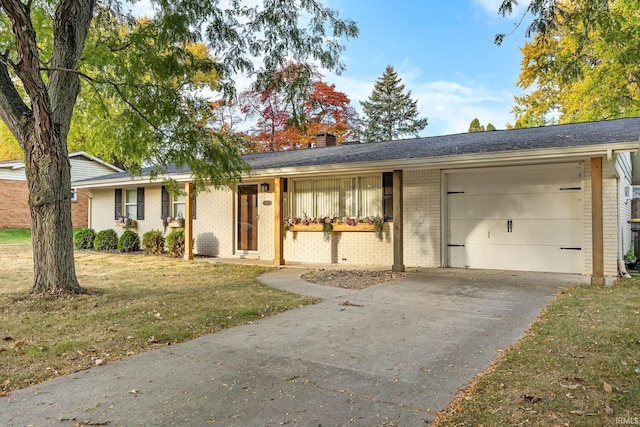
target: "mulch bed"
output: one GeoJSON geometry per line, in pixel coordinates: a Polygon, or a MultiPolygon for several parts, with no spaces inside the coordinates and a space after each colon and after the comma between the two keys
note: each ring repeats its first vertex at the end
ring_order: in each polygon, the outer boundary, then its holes
{"type": "Polygon", "coordinates": [[[406,275],[405,273],[396,273],[388,271],[358,270],[328,269],[317,269],[308,272],[302,275],[302,279],[309,282],[325,286],[329,286],[355,290],[365,289],[372,286],[389,281],[400,279],[406,275]]]}

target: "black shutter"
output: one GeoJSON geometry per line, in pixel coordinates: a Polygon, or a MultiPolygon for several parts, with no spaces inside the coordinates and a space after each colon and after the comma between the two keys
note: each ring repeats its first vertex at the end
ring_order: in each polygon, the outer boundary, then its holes
{"type": "Polygon", "coordinates": [[[393,220],[393,172],[388,172],[382,174],[383,188],[383,216],[385,220],[393,220]]]}
{"type": "Polygon", "coordinates": [[[163,220],[169,216],[170,216],[170,196],[165,186],[162,186],[161,205],[161,217],[163,220]]]}
{"type": "Polygon", "coordinates": [[[197,206],[196,200],[197,200],[196,196],[193,196],[192,199],[192,219],[196,219],[196,204],[197,206]]]}
{"type": "Polygon", "coordinates": [[[138,187],[137,190],[137,220],[144,220],[144,187],[138,187]]]}
{"type": "Polygon", "coordinates": [[[117,221],[118,220],[122,217],[122,189],[115,189],[115,196],[114,213],[114,217],[117,221]]]}

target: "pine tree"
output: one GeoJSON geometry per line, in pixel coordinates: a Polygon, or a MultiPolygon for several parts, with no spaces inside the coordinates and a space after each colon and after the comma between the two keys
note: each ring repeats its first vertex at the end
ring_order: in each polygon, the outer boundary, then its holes
{"type": "Polygon", "coordinates": [[[366,142],[397,139],[407,136],[418,136],[419,132],[427,125],[427,118],[418,118],[417,101],[411,100],[411,90],[404,94],[405,86],[392,66],[387,66],[383,76],[377,79],[372,93],[366,101],[361,101],[364,114],[364,133],[363,137],[366,142]]]}

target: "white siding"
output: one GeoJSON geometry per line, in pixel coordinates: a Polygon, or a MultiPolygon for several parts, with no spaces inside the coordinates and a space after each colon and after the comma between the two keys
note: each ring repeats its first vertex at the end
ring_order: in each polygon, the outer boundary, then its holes
{"type": "Polygon", "coordinates": [[[82,156],[70,157],[71,173],[71,180],[72,182],[105,175],[116,172],[112,168],[100,163],[82,156]]]}

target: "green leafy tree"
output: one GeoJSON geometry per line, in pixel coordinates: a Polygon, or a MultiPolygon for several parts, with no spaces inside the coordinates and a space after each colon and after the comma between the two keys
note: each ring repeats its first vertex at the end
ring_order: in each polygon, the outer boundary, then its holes
{"type": "Polygon", "coordinates": [[[387,66],[383,76],[377,79],[372,92],[367,101],[361,101],[364,115],[364,133],[363,137],[366,142],[384,140],[393,140],[408,136],[418,136],[419,132],[427,126],[427,118],[418,118],[417,101],[411,100],[411,91],[404,92],[405,86],[392,66],[387,66]]]}
{"type": "Polygon", "coordinates": [[[471,121],[468,132],[478,132],[491,131],[495,131],[496,129],[494,125],[490,123],[488,123],[486,127],[480,123],[479,118],[475,118],[471,121]]]}
{"type": "Polygon", "coordinates": [[[144,162],[157,165],[156,173],[161,172],[171,163],[190,166],[198,189],[210,182],[216,184],[227,183],[239,178],[246,167],[241,159],[238,140],[228,133],[213,132],[206,126],[210,105],[202,92],[211,87],[229,96],[234,92],[231,76],[241,73],[264,78],[283,66],[291,55],[302,62],[316,60],[324,67],[338,71],[343,69],[339,56],[343,48],[338,39],[358,35],[353,21],[340,19],[336,12],[316,0],[271,0],[255,6],[236,0],[222,7],[217,1],[185,0],[150,0],[156,15],[148,20],[136,20],[122,12],[127,3],[116,0],[102,3],[95,0],[0,0],[0,116],[18,142],[24,156],[29,193],[34,265],[33,293],[51,292],[60,294],[83,292],[75,273],[71,219],[71,191],[67,141],[73,124],[84,121],[94,127],[84,137],[105,145],[134,171],[144,162]],[[200,41],[206,43],[214,61],[193,51],[193,44],[200,41]],[[261,64],[254,64],[255,58],[262,58],[261,64]]]}
{"type": "Polygon", "coordinates": [[[559,10],[553,27],[544,34],[536,34],[533,41],[526,43],[522,49],[523,55],[522,70],[518,84],[522,89],[533,89],[524,95],[516,98],[515,114],[518,121],[546,123],[551,113],[561,123],[586,121],[640,115],[640,18],[637,7],[630,6],[628,0],[609,1],[606,17],[593,22],[589,17],[594,13],[590,6],[580,2],[565,5],[559,10]]]}
{"type": "Polygon", "coordinates": [[[470,124],[468,132],[478,132],[485,131],[485,127],[482,125],[481,124],[478,118],[474,118],[470,124]]]}
{"type": "MultiPolygon", "coordinates": [[[[522,71],[518,85],[531,91],[516,99],[514,109],[517,127],[536,126],[556,122],[564,123],[630,116],[640,114],[640,26],[639,5],[638,1],[618,0],[579,0],[568,2],[556,0],[532,0],[526,11],[534,17],[525,34],[534,38],[523,47],[522,71]]],[[[498,11],[504,15],[512,13],[517,1],[505,0],[498,11]]],[[[498,44],[504,39],[504,33],[495,36],[498,44]]]]}

